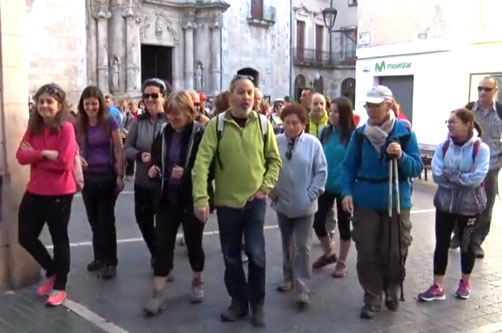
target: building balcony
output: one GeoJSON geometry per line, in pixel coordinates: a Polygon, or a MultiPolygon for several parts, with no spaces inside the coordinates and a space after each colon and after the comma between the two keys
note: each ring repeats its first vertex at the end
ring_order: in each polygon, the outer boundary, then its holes
{"type": "Polygon", "coordinates": [[[268,27],[274,25],[276,21],[276,8],[271,6],[264,6],[261,8],[255,9],[251,8],[249,11],[249,17],[247,18],[248,24],[257,26],[268,27]]]}
{"type": "Polygon", "coordinates": [[[330,57],[330,52],[326,52],[314,49],[298,48],[292,48],[293,55],[293,59],[294,65],[307,67],[324,68],[351,67],[355,67],[356,59],[356,50],[332,52],[330,57]]]}

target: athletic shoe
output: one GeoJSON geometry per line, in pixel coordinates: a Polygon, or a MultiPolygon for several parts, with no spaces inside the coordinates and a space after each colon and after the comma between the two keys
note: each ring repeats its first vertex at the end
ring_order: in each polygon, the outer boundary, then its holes
{"type": "Polygon", "coordinates": [[[105,280],[113,279],[116,275],[116,266],[108,265],[104,268],[103,268],[100,274],[100,277],[105,280]]]}
{"type": "Polygon", "coordinates": [[[200,279],[192,279],[192,284],[190,298],[190,302],[193,303],[200,303],[204,301],[205,295],[203,287],[204,285],[203,281],[200,279]]]}
{"type": "Polygon", "coordinates": [[[166,288],[161,289],[163,290],[157,291],[159,290],[154,290],[151,297],[150,298],[144,306],[143,308],[146,316],[152,316],[156,315],[162,311],[167,307],[167,303],[168,299],[167,294],[168,294],[166,288]]]}
{"type": "Polygon", "coordinates": [[[429,289],[424,292],[419,294],[418,297],[421,301],[429,302],[435,300],[445,300],[446,296],[444,292],[444,289],[435,284],[433,284],[429,289]]]}
{"type": "Polygon", "coordinates": [[[66,299],[67,295],[66,291],[62,290],[52,290],[46,304],[49,307],[54,307],[63,304],[64,300],[66,299]]]}
{"type": "Polygon", "coordinates": [[[52,276],[46,279],[38,289],[37,291],[38,295],[43,296],[49,295],[52,291],[55,283],[55,275],[52,275],[52,276]]]}
{"type": "Polygon", "coordinates": [[[337,258],[335,254],[330,255],[332,256],[327,257],[323,255],[322,255],[313,263],[312,268],[315,269],[319,269],[324,267],[324,266],[332,264],[336,262],[337,260],[337,258]]]}
{"type": "Polygon", "coordinates": [[[458,287],[456,291],[456,297],[460,299],[469,299],[471,290],[469,280],[460,280],[458,287]]]}
{"type": "Polygon", "coordinates": [[[308,292],[302,292],[297,295],[297,303],[298,307],[300,310],[304,310],[309,307],[311,303],[310,298],[310,296],[308,292]]]}
{"type": "Polygon", "coordinates": [[[103,262],[99,260],[94,260],[87,265],[87,269],[89,272],[98,271],[104,268],[104,266],[105,266],[103,262]]]}
{"type": "Polygon", "coordinates": [[[291,290],[292,290],[293,286],[294,286],[293,282],[287,281],[283,281],[276,289],[277,291],[282,292],[287,292],[291,290]]]}
{"type": "Polygon", "coordinates": [[[360,318],[365,319],[373,319],[376,315],[376,313],[380,311],[382,307],[378,306],[374,306],[367,304],[365,304],[362,308],[360,314],[360,318]]]}
{"type": "Polygon", "coordinates": [[[336,264],[334,272],[332,274],[333,277],[336,278],[342,278],[346,276],[347,270],[345,263],[338,261],[336,264]]]}

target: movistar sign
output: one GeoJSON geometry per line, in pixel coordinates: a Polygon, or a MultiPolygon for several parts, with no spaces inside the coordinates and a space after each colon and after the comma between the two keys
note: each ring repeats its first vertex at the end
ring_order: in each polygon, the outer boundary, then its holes
{"type": "Polygon", "coordinates": [[[411,67],[411,62],[391,63],[387,63],[384,61],[379,62],[381,63],[375,63],[375,72],[382,72],[388,70],[407,69],[411,67]]]}

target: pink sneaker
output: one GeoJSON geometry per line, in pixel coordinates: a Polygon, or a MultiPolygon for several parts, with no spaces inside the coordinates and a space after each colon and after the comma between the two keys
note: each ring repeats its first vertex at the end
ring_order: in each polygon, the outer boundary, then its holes
{"type": "Polygon", "coordinates": [[[38,289],[37,291],[38,295],[42,296],[49,295],[53,289],[55,282],[55,275],[52,275],[52,276],[46,279],[38,289]]]}
{"type": "Polygon", "coordinates": [[[460,280],[458,287],[458,288],[456,291],[456,297],[460,299],[469,299],[471,290],[469,280],[460,280]]]}
{"type": "Polygon", "coordinates": [[[446,296],[444,292],[444,289],[435,284],[434,284],[428,289],[422,293],[418,294],[418,298],[422,301],[428,302],[436,300],[445,300],[446,296]]]}
{"type": "Polygon", "coordinates": [[[50,307],[58,306],[62,304],[66,298],[67,294],[66,291],[60,290],[52,290],[52,291],[47,301],[46,305],[50,307]]]}
{"type": "Polygon", "coordinates": [[[338,261],[335,267],[335,269],[332,275],[335,278],[342,278],[346,276],[347,272],[347,268],[344,262],[338,261]]]}

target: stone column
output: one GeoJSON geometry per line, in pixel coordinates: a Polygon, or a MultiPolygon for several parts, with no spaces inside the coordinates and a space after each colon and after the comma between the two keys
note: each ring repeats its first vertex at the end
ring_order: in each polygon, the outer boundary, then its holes
{"type": "Polygon", "coordinates": [[[221,68],[220,63],[221,59],[220,55],[221,49],[221,23],[220,18],[216,18],[210,25],[211,33],[211,47],[212,45],[211,54],[211,83],[212,95],[215,96],[221,92],[221,68]]]}
{"type": "Polygon", "coordinates": [[[98,87],[105,93],[109,93],[109,84],[108,75],[109,71],[108,52],[108,20],[111,16],[111,13],[106,5],[100,5],[94,9],[93,14],[97,21],[97,65],[98,87]]]}
{"type": "Polygon", "coordinates": [[[109,83],[111,92],[117,95],[122,95],[125,91],[126,63],[126,35],[125,37],[126,30],[124,17],[122,15],[123,9],[134,1],[129,0],[127,5],[124,6],[124,0],[110,0],[110,5],[111,17],[109,27],[110,34],[108,39],[109,47],[108,54],[109,58],[110,70],[109,74],[110,78],[109,83]]]}
{"type": "Polygon", "coordinates": [[[139,65],[140,61],[140,52],[141,46],[139,32],[139,26],[140,18],[137,16],[139,8],[136,3],[131,3],[124,8],[122,15],[126,20],[126,90],[129,95],[133,95],[138,94],[141,86],[141,74],[139,65]]]}
{"type": "Polygon", "coordinates": [[[28,72],[26,58],[25,40],[26,26],[26,1],[0,1],[0,20],[2,24],[0,28],[0,53],[1,57],[0,70],[0,167],[3,174],[3,184],[0,188],[3,197],[2,210],[2,217],[0,221],[0,289],[6,289],[19,288],[37,282],[40,278],[40,268],[29,254],[18,244],[18,209],[29,178],[29,167],[21,167],[17,162],[15,155],[20,142],[27,127],[28,115],[27,105],[28,93],[28,72]]]}
{"type": "Polygon", "coordinates": [[[184,32],[184,57],[185,61],[184,66],[184,73],[185,89],[194,89],[194,31],[196,24],[190,21],[186,21],[183,26],[184,32]]]}

